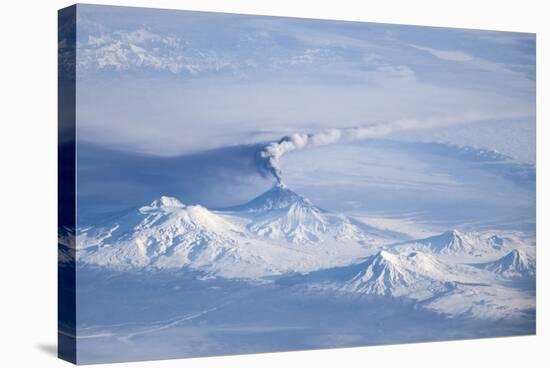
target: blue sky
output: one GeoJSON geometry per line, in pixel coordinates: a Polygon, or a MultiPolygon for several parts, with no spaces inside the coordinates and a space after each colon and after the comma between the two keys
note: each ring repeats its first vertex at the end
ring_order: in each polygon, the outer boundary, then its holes
{"type": "MultiPolygon", "coordinates": [[[[169,156],[194,152],[206,149],[272,140],[293,132],[309,132],[322,129],[347,127],[405,119],[420,121],[437,129],[467,125],[473,139],[477,125],[483,130],[492,124],[504,122],[491,130],[506,131],[513,136],[528,134],[526,140],[533,139],[535,108],[535,36],[531,34],[300,19],[114,7],[78,6],[78,108],[79,140],[142,153],[169,156]]],[[[490,140],[480,142],[478,137],[475,145],[503,149],[490,140]]],[[[430,139],[430,133],[423,132],[423,139],[430,139]]],[[[522,159],[533,161],[533,154],[522,159]]]]}

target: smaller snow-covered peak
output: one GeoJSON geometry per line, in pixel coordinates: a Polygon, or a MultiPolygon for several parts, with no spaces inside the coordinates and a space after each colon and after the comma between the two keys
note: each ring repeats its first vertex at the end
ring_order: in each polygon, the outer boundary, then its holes
{"type": "Polygon", "coordinates": [[[534,260],[523,251],[518,249],[514,249],[504,256],[492,262],[485,263],[480,265],[482,268],[494,273],[510,278],[527,277],[534,277],[536,268],[534,260]]]}
{"type": "Polygon", "coordinates": [[[420,252],[415,252],[395,254],[385,250],[381,250],[371,258],[370,263],[379,263],[382,261],[394,267],[400,267],[405,269],[418,268],[422,271],[427,272],[438,267],[436,264],[437,260],[431,255],[420,252]]]}
{"type": "Polygon", "coordinates": [[[160,206],[165,207],[184,207],[184,204],[181,202],[176,198],[175,197],[161,196],[161,199],[160,197],[159,202],[160,206]]]}
{"type": "Polygon", "coordinates": [[[456,229],[453,229],[449,231],[448,230],[447,234],[454,237],[461,237],[462,235],[462,233],[456,229]]]}
{"type": "Polygon", "coordinates": [[[409,288],[415,279],[415,272],[411,269],[406,256],[395,254],[382,250],[367,259],[362,265],[363,269],[348,282],[345,288],[363,294],[386,295],[393,295],[400,290],[409,288]]]}
{"type": "Polygon", "coordinates": [[[350,292],[370,295],[389,296],[401,296],[406,295],[418,299],[423,299],[431,297],[437,293],[446,290],[453,285],[455,281],[468,281],[467,276],[462,274],[448,265],[438,260],[432,255],[419,252],[410,252],[394,253],[383,250],[365,259],[364,263],[354,266],[355,270],[358,266],[361,270],[342,285],[343,290],[350,292]]]}
{"type": "Polygon", "coordinates": [[[464,233],[454,229],[429,237],[395,244],[395,248],[401,251],[412,251],[417,250],[428,253],[451,254],[478,255],[497,250],[501,248],[503,240],[497,237],[487,238],[471,233],[464,233]]]}
{"type": "Polygon", "coordinates": [[[234,230],[235,226],[221,217],[200,205],[194,205],[190,206],[187,206],[180,217],[180,222],[187,222],[197,228],[212,232],[224,232],[234,230]]]}
{"type": "Polygon", "coordinates": [[[405,270],[399,266],[398,256],[385,251],[381,251],[376,254],[368,258],[362,265],[363,269],[350,280],[345,287],[351,291],[364,294],[385,295],[392,295],[395,289],[406,288],[413,280],[412,276],[405,270]]]}
{"type": "Polygon", "coordinates": [[[384,250],[380,250],[374,257],[374,259],[379,259],[389,261],[395,261],[397,256],[396,255],[384,250]]]}
{"type": "Polygon", "coordinates": [[[514,249],[508,253],[505,257],[506,258],[510,258],[511,261],[515,263],[518,262],[525,260],[527,257],[526,253],[523,251],[518,249],[514,249]]]}
{"type": "Polygon", "coordinates": [[[153,200],[149,205],[140,208],[140,212],[146,212],[154,210],[165,209],[185,208],[186,206],[180,201],[176,197],[162,196],[158,199],[153,200]]]}
{"type": "Polygon", "coordinates": [[[420,250],[424,252],[437,253],[453,253],[464,252],[468,253],[472,251],[473,246],[466,235],[455,229],[453,229],[430,237],[406,242],[399,244],[399,248],[408,248],[420,250]]]}
{"type": "Polygon", "coordinates": [[[464,239],[465,235],[456,229],[452,229],[452,230],[447,231],[437,236],[436,236],[432,238],[437,238],[451,242],[456,241],[461,241],[464,239]]]}

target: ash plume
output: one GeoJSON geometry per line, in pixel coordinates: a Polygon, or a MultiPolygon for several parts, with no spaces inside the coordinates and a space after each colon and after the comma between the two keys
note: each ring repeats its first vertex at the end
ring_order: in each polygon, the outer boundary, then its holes
{"type": "Polygon", "coordinates": [[[380,137],[392,133],[412,129],[425,128],[427,124],[422,124],[418,121],[414,120],[400,120],[391,123],[375,124],[365,126],[339,129],[330,129],[316,133],[295,133],[284,137],[277,141],[267,144],[260,153],[263,168],[266,170],[276,179],[277,183],[282,184],[282,171],[279,162],[282,156],[293,151],[322,146],[356,141],[371,138],[380,137]]]}

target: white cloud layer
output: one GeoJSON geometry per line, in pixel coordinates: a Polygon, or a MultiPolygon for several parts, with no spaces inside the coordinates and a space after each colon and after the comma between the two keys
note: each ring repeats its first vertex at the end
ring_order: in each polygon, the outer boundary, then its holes
{"type": "Polygon", "coordinates": [[[535,82],[534,39],[532,35],[359,23],[338,22],[186,12],[156,14],[151,10],[104,8],[89,6],[79,12],[79,23],[77,60],[79,83],[78,105],[79,139],[113,147],[153,154],[172,155],[223,146],[270,141],[292,133],[314,133],[324,130],[402,121],[416,121],[423,131],[435,124],[482,124],[487,121],[533,118],[535,113],[535,82]]]}

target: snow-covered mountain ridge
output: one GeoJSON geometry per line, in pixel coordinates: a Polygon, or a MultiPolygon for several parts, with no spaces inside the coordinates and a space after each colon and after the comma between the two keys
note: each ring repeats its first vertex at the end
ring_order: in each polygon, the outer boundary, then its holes
{"type": "Polygon", "coordinates": [[[343,215],[331,213],[315,207],[310,201],[282,186],[278,185],[245,205],[225,211],[211,211],[199,205],[185,205],[176,198],[164,196],[118,218],[112,223],[104,226],[81,228],[78,234],[78,260],[82,263],[121,269],[171,269],[188,267],[221,276],[251,278],[281,274],[287,272],[303,272],[350,262],[365,255],[381,238],[367,233],[360,224],[343,215]]]}
{"type": "Polygon", "coordinates": [[[497,252],[502,249],[504,240],[496,235],[486,236],[480,236],[476,234],[468,234],[454,229],[437,235],[426,238],[403,242],[393,245],[394,249],[401,251],[414,251],[416,250],[431,253],[453,255],[459,254],[473,256],[480,256],[484,254],[497,252]]]}
{"type": "Polygon", "coordinates": [[[401,298],[444,314],[484,315],[493,318],[524,310],[524,294],[501,283],[501,279],[533,278],[535,271],[534,258],[522,249],[516,249],[517,239],[492,233],[469,233],[453,230],[418,240],[395,242],[394,232],[386,233],[347,216],[320,209],[308,200],[279,184],[246,204],[225,210],[213,211],[199,205],[187,205],[173,197],[164,196],[120,216],[108,224],[80,228],[76,235],[76,255],[78,264],[120,270],[137,270],[148,271],[189,269],[205,273],[209,276],[265,282],[291,274],[321,275],[321,279],[305,277],[300,287],[310,290],[362,297],[401,298]],[[331,269],[342,268],[344,277],[335,277],[331,269]]]}
{"type": "MultiPolygon", "coordinates": [[[[391,298],[411,302],[415,305],[448,316],[460,316],[470,318],[479,318],[495,320],[512,315],[527,315],[534,307],[532,292],[502,284],[495,279],[494,270],[482,264],[473,265],[445,262],[439,259],[437,254],[428,254],[416,251],[397,253],[382,250],[366,258],[363,262],[334,270],[319,271],[310,277],[306,276],[303,285],[308,289],[318,293],[326,293],[357,298],[391,298]]],[[[499,259],[498,264],[504,263],[499,259]]]]}

